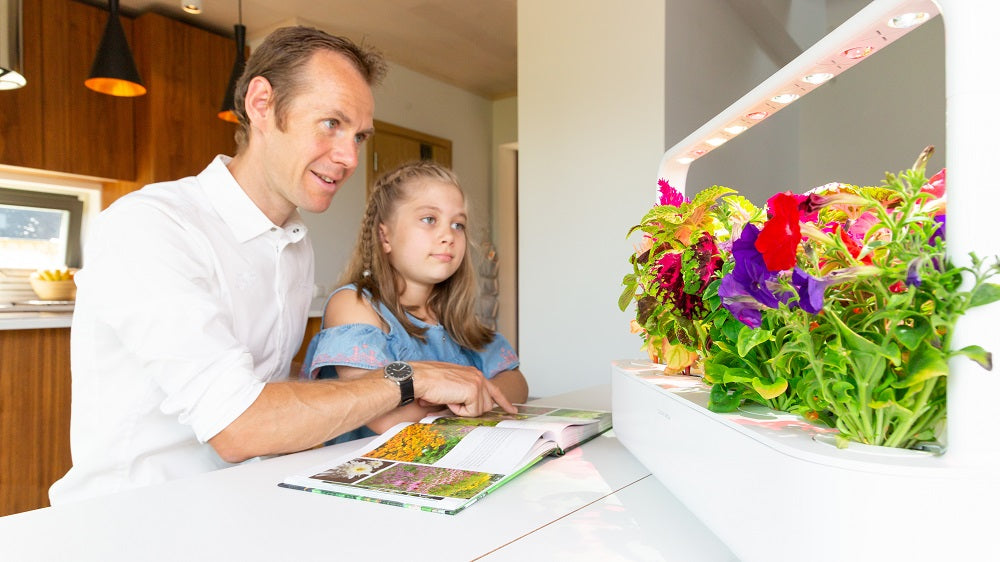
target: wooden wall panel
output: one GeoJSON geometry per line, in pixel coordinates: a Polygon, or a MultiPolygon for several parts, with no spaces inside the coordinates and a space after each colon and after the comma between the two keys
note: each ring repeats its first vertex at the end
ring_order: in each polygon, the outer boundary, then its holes
{"type": "Polygon", "coordinates": [[[70,359],[70,329],[0,330],[0,467],[0,516],[48,506],[48,487],[70,469],[69,429],[71,394],[70,359]]]}
{"type": "MultiPolygon", "coordinates": [[[[75,1],[59,0],[38,0],[42,7],[41,35],[33,39],[42,41],[43,71],[42,93],[44,160],[43,167],[48,170],[100,177],[129,180],[135,177],[133,146],[133,98],[122,98],[94,92],[84,86],[108,18],[108,11],[75,1]]],[[[120,18],[127,38],[134,51],[132,36],[132,19],[120,18]]]]}
{"type": "Polygon", "coordinates": [[[138,184],[172,180],[198,174],[216,154],[234,155],[235,151],[235,125],[217,118],[235,56],[235,44],[233,40],[154,13],[145,13],[135,20],[136,57],[139,71],[148,82],[148,94],[136,102],[136,151],[138,184]]]}
{"type": "Polygon", "coordinates": [[[41,100],[42,82],[42,66],[41,43],[27,39],[41,36],[41,15],[38,3],[29,1],[23,3],[23,71],[27,82],[26,86],[14,90],[0,91],[0,154],[0,164],[4,164],[34,168],[42,168],[44,163],[42,137],[42,107],[41,100]]]}

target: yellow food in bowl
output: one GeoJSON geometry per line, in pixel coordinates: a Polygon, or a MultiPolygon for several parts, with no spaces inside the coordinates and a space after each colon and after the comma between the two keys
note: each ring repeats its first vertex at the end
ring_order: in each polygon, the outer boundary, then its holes
{"type": "Polygon", "coordinates": [[[74,277],[75,271],[68,269],[59,269],[55,270],[37,270],[28,277],[32,288],[41,300],[75,300],[76,288],[74,277]]]}

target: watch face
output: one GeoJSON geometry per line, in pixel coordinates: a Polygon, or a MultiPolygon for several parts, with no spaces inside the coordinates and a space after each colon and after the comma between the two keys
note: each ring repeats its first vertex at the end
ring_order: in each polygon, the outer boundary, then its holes
{"type": "Polygon", "coordinates": [[[406,380],[412,377],[413,369],[409,364],[401,361],[393,362],[385,366],[384,370],[385,376],[395,381],[399,381],[406,380]]]}

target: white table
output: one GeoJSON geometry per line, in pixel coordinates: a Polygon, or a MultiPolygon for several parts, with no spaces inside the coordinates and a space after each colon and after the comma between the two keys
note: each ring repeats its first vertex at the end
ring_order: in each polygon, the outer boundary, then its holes
{"type": "MultiPolygon", "coordinates": [[[[285,489],[275,485],[285,476],[337,456],[360,444],[350,443],[283,456],[119,494],[0,518],[0,560],[352,560],[394,559],[446,561],[479,559],[494,560],[736,560],[732,553],[666,489],[616,440],[612,430],[559,458],[546,459],[467,510],[450,516],[285,489]]],[[[610,410],[610,386],[600,386],[538,401],[543,404],[610,410]]]]}

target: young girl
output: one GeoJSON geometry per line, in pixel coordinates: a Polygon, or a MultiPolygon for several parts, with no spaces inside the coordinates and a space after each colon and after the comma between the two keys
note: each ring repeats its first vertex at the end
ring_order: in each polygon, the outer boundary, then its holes
{"type": "MultiPolygon", "coordinates": [[[[486,328],[476,317],[477,282],[467,239],[467,214],[464,196],[455,173],[431,161],[407,163],[379,178],[370,194],[355,251],[340,286],[327,300],[322,329],[310,342],[304,364],[305,377],[354,379],[394,361],[435,361],[447,363],[446,369],[461,365],[476,369],[500,388],[506,398],[515,403],[525,402],[528,391],[516,354],[503,336],[486,328]]],[[[338,437],[334,443],[379,434],[398,422],[418,420],[441,407],[417,402],[401,407],[353,431],[338,437]]]]}

